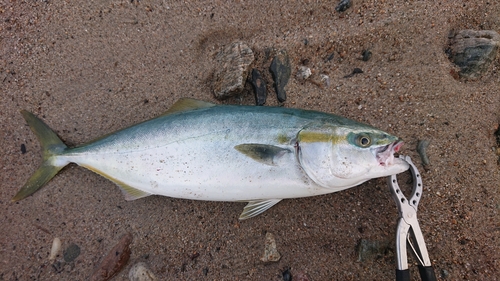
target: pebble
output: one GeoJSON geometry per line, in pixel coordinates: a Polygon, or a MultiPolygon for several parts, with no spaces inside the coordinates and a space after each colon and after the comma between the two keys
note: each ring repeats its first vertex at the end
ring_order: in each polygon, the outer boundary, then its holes
{"type": "Polygon", "coordinates": [[[64,261],[67,262],[71,262],[75,260],[80,254],[80,247],[77,245],[73,243],[72,243],[65,249],[63,253],[64,261]]]}
{"type": "Polygon", "coordinates": [[[292,279],[292,275],[290,271],[290,268],[288,267],[286,267],[283,271],[282,273],[283,281],[291,281],[292,279]]]}
{"type": "Polygon", "coordinates": [[[49,256],[49,261],[54,261],[59,253],[61,249],[61,240],[57,237],[55,238],[54,238],[51,249],[49,256]]]}
{"type": "Polygon", "coordinates": [[[370,60],[370,59],[372,56],[372,52],[368,50],[364,50],[362,53],[362,60],[366,62],[366,61],[370,60]]]}
{"type": "Polygon", "coordinates": [[[477,79],[487,71],[491,63],[496,57],[500,44],[500,35],[496,32],[492,30],[462,30],[450,37],[450,44],[447,50],[450,60],[460,68],[459,75],[461,78],[470,79],[477,79]]]}
{"type": "Polygon", "coordinates": [[[27,152],[25,144],[21,144],[21,153],[24,154],[27,152]]]}
{"type": "Polygon", "coordinates": [[[345,11],[352,6],[352,1],[350,0],[341,0],[337,6],[336,6],[335,10],[338,12],[343,12],[345,11]]]}
{"type": "Polygon", "coordinates": [[[366,261],[373,260],[378,257],[384,256],[389,246],[389,242],[376,241],[372,241],[364,239],[361,239],[358,245],[357,244],[358,261],[362,262],[366,261]]]}
{"type": "Polygon", "coordinates": [[[281,256],[279,252],[277,251],[276,242],[273,234],[269,232],[267,232],[265,238],[265,247],[264,254],[261,258],[262,261],[267,263],[268,262],[277,262],[280,260],[281,256]]]}
{"type": "Polygon", "coordinates": [[[248,75],[250,65],[254,60],[254,55],[251,49],[243,42],[235,42],[225,48],[216,55],[216,67],[213,81],[213,91],[216,98],[223,99],[233,96],[242,92],[244,88],[244,85],[248,75]]]}
{"type": "Polygon", "coordinates": [[[120,240],[109,252],[105,258],[102,261],[99,266],[96,270],[92,275],[90,279],[92,281],[106,281],[110,279],[122,269],[127,263],[130,257],[131,252],[130,247],[133,238],[131,233],[126,233],[120,240]]]}
{"type": "Polygon", "coordinates": [[[274,85],[277,95],[279,102],[283,102],[286,101],[286,93],[284,89],[288,82],[291,74],[291,70],[289,58],[288,54],[285,50],[281,50],[274,58],[271,64],[270,68],[274,81],[274,85]]]}
{"type": "Polygon", "coordinates": [[[298,69],[297,73],[296,75],[299,80],[305,80],[309,78],[312,74],[311,69],[308,67],[304,66],[300,66],[298,69]]]}
{"type": "Polygon", "coordinates": [[[330,85],[330,77],[328,75],[324,74],[320,74],[320,78],[321,82],[323,82],[326,87],[329,87],[330,85]]]}
{"type": "Polygon", "coordinates": [[[430,163],[429,159],[426,152],[428,145],[429,147],[430,142],[427,140],[419,140],[417,146],[417,151],[421,158],[423,166],[428,166],[430,163]]]}
{"type": "Polygon", "coordinates": [[[267,94],[266,83],[262,77],[260,72],[256,69],[253,69],[251,75],[251,83],[254,90],[255,95],[256,103],[257,106],[261,106],[265,104],[266,102],[267,94]]]}
{"type": "Polygon", "coordinates": [[[351,74],[344,76],[344,78],[348,78],[352,77],[356,74],[364,73],[363,72],[363,70],[359,68],[354,68],[353,72],[351,74]]]}
{"type": "Polygon", "coordinates": [[[132,267],[129,272],[129,280],[132,281],[155,281],[159,279],[154,275],[154,274],[147,266],[144,262],[140,262],[132,266],[132,267]]]}

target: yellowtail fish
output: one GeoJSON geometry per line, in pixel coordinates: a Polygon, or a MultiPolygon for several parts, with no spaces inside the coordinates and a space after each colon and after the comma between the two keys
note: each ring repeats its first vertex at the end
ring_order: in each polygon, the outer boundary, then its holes
{"type": "Polygon", "coordinates": [[[358,185],[370,179],[400,173],[408,169],[408,163],[393,156],[403,145],[399,138],[370,126],[343,117],[315,111],[277,107],[219,105],[192,99],[180,99],[164,115],[110,134],[91,142],[72,148],[67,147],[45,123],[28,111],[22,111],[23,116],[39,140],[42,147],[43,163],[12,200],[18,201],[37,191],[69,163],[75,163],[101,175],[117,184],[125,195],[126,200],[132,200],[152,195],[158,195],[197,200],[230,201],[249,201],[239,219],[251,218],[265,211],[283,199],[312,196],[335,192],[358,185]]]}

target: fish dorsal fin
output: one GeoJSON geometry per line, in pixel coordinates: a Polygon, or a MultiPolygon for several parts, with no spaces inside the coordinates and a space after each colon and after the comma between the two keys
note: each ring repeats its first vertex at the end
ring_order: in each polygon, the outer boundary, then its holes
{"type": "Polygon", "coordinates": [[[195,99],[189,98],[181,98],[174,103],[163,115],[167,115],[180,112],[192,110],[207,108],[215,106],[216,104],[195,99]]]}
{"type": "Polygon", "coordinates": [[[234,147],[236,150],[258,162],[265,164],[274,166],[276,163],[276,159],[286,154],[292,152],[288,149],[276,146],[263,144],[257,144],[251,143],[249,144],[241,144],[234,147]]]}
{"type": "Polygon", "coordinates": [[[244,209],[239,218],[239,220],[244,220],[258,215],[264,212],[282,200],[283,199],[269,199],[265,200],[258,200],[250,201],[244,208],[244,209]]]}

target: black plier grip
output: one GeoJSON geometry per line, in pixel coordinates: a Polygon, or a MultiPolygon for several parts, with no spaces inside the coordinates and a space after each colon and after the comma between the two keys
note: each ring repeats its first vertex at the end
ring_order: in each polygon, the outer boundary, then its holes
{"type": "Polygon", "coordinates": [[[407,252],[407,245],[410,245],[418,261],[421,280],[426,281],[436,281],[435,273],[430,261],[425,243],[417,218],[417,214],[418,204],[422,195],[423,188],[421,176],[416,167],[412,162],[409,156],[400,155],[399,157],[409,163],[413,179],[413,188],[412,193],[409,199],[406,198],[398,185],[396,175],[393,175],[388,178],[388,185],[391,191],[392,196],[398,207],[399,217],[396,234],[396,252],[397,258],[396,281],[410,281],[410,276],[408,267],[407,252]]]}

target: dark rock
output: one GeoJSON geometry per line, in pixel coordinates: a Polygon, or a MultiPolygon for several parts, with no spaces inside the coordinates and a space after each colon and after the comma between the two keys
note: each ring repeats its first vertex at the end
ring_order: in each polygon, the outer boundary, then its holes
{"type": "Polygon", "coordinates": [[[21,153],[24,154],[27,152],[25,144],[21,144],[21,153]]]}
{"type": "Polygon", "coordinates": [[[335,10],[338,12],[343,12],[345,11],[352,6],[352,1],[350,0],[341,0],[337,6],[336,6],[335,10]]]}
{"type": "Polygon", "coordinates": [[[257,106],[261,106],[265,104],[267,96],[267,94],[266,83],[262,77],[260,72],[256,69],[252,69],[251,79],[251,83],[254,90],[255,95],[256,103],[257,106]]]}
{"type": "Polygon", "coordinates": [[[284,89],[288,82],[291,74],[291,70],[290,63],[288,55],[286,51],[282,50],[275,56],[271,64],[270,68],[274,81],[274,85],[277,95],[278,101],[282,102],[286,101],[286,93],[284,89]]]}
{"type": "Polygon", "coordinates": [[[381,241],[372,241],[364,239],[361,239],[358,245],[357,244],[358,261],[364,262],[365,261],[373,260],[380,257],[383,257],[386,253],[389,247],[389,242],[381,241]]]}
{"type": "Polygon", "coordinates": [[[225,48],[216,55],[216,67],[214,75],[213,90],[215,97],[219,99],[224,99],[239,93],[243,91],[245,82],[247,78],[250,64],[254,61],[254,55],[251,49],[247,45],[242,42],[235,42],[225,48]]]}
{"type": "Polygon", "coordinates": [[[348,78],[352,77],[356,74],[360,74],[363,73],[362,69],[358,68],[354,68],[353,72],[351,74],[344,76],[344,78],[348,78]]]}
{"type": "Polygon", "coordinates": [[[77,245],[73,243],[72,243],[65,249],[63,253],[64,261],[67,262],[71,262],[75,260],[80,254],[80,247],[77,245]]]}
{"type": "Polygon", "coordinates": [[[363,61],[367,61],[370,60],[371,56],[372,56],[372,52],[368,50],[364,50],[362,53],[362,59],[363,61]]]}
{"type": "Polygon", "coordinates": [[[458,32],[451,38],[449,47],[446,51],[451,61],[460,68],[459,75],[461,78],[472,79],[478,78],[485,73],[496,56],[500,45],[500,36],[497,32],[490,30],[482,30],[478,31],[472,30],[463,30],[458,32]]]}
{"type": "Polygon", "coordinates": [[[283,270],[282,275],[283,277],[283,281],[292,281],[292,275],[290,271],[289,267],[287,267],[283,270]]]}

